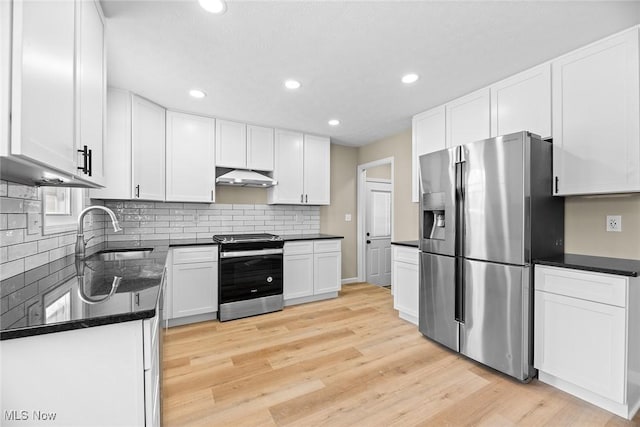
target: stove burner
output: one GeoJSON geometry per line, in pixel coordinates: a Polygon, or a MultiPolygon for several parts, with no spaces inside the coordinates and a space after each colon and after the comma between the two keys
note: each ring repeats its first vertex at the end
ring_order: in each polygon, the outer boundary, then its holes
{"type": "Polygon", "coordinates": [[[222,244],[233,243],[256,242],[261,242],[282,241],[283,239],[279,236],[271,234],[265,233],[260,233],[258,234],[239,234],[217,235],[213,235],[213,240],[217,242],[222,244]]]}

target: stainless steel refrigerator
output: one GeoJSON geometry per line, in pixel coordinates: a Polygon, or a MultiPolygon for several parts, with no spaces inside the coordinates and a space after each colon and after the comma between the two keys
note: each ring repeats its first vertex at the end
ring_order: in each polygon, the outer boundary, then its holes
{"type": "Polygon", "coordinates": [[[552,145],[527,131],[475,142],[420,156],[420,248],[419,329],[423,335],[488,366],[523,381],[528,381],[534,376],[532,342],[533,267],[531,263],[533,259],[564,253],[564,199],[552,196],[552,145]]]}

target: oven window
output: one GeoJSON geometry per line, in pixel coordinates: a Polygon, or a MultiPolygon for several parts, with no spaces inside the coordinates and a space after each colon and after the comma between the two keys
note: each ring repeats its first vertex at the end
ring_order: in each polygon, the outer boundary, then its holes
{"type": "Polygon", "coordinates": [[[283,258],[281,254],[275,255],[266,255],[231,258],[220,258],[220,302],[225,303],[282,294],[282,262],[283,258]]]}

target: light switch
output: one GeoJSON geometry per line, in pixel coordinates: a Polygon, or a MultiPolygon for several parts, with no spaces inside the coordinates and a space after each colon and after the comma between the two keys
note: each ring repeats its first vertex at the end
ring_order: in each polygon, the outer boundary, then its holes
{"type": "Polygon", "coordinates": [[[345,214],[345,221],[348,222],[352,221],[352,215],[350,214],[345,214]]]}

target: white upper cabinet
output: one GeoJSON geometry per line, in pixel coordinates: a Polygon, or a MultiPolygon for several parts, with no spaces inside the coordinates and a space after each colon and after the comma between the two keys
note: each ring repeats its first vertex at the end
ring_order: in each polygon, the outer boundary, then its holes
{"type": "Polygon", "coordinates": [[[419,156],[446,148],[446,133],[445,110],[445,106],[440,106],[417,115],[413,117],[412,124],[412,202],[418,202],[419,196],[419,186],[418,182],[419,176],[419,167],[418,160],[419,156]]]}
{"type": "Polygon", "coordinates": [[[11,110],[11,135],[10,154],[17,156],[75,175],[76,171],[74,131],[75,3],[69,0],[40,2],[24,1],[13,1],[13,24],[11,110]]]}
{"type": "Polygon", "coordinates": [[[265,127],[249,125],[242,123],[220,120],[216,120],[216,166],[221,167],[247,169],[266,171],[274,171],[274,129],[265,127]]]}
{"type": "Polygon", "coordinates": [[[260,126],[247,125],[247,140],[246,169],[265,171],[273,171],[274,167],[274,129],[260,126]]]}
{"type": "Polygon", "coordinates": [[[526,130],[545,138],[551,137],[551,66],[549,62],[542,65],[528,70],[501,81],[491,86],[491,136],[498,136],[526,130]]]}
{"type": "Polygon", "coordinates": [[[330,138],[321,137],[283,130],[276,130],[275,165],[273,177],[278,181],[277,185],[269,189],[268,200],[270,204],[305,204],[322,205],[330,203],[330,138]]]}
{"type": "Polygon", "coordinates": [[[215,134],[215,120],[211,118],[168,111],[166,117],[166,201],[202,202],[215,202],[215,175],[214,142],[215,134]]]}
{"type": "Polygon", "coordinates": [[[246,135],[247,129],[246,124],[222,120],[216,120],[216,131],[215,135],[216,141],[216,166],[232,168],[246,168],[246,158],[247,154],[246,135]]]}
{"type": "Polygon", "coordinates": [[[109,88],[107,94],[107,136],[104,151],[104,189],[90,190],[90,197],[101,199],[132,199],[132,194],[131,190],[132,182],[131,132],[131,94],[123,90],[109,88]]]}
{"type": "Polygon", "coordinates": [[[640,191],[640,107],[638,26],[633,29],[592,44],[552,61],[552,86],[553,118],[555,194],[562,195],[613,193],[640,191]]]}
{"type": "Polygon", "coordinates": [[[103,146],[105,123],[106,88],[104,23],[102,14],[99,4],[94,1],[79,1],[76,6],[79,22],[77,38],[77,49],[78,55],[77,72],[77,130],[78,134],[76,146],[78,150],[84,151],[84,146],[87,146],[87,151],[79,155],[78,164],[78,173],[86,179],[99,184],[104,184],[104,163],[103,146]]]}
{"type": "Polygon", "coordinates": [[[165,109],[158,105],[133,94],[132,99],[131,139],[132,143],[132,194],[135,199],[152,200],[157,200],[161,201],[165,199],[165,109]]]}
{"type": "Polygon", "coordinates": [[[303,174],[305,204],[326,205],[330,205],[330,139],[326,137],[321,137],[309,135],[304,135],[304,176],[303,174]]]}
{"type": "Polygon", "coordinates": [[[491,134],[490,117],[490,92],[488,88],[485,88],[462,97],[446,104],[446,135],[447,147],[452,147],[484,139],[489,138],[491,134]]]}
{"type": "Polygon", "coordinates": [[[11,99],[9,95],[11,92],[11,44],[12,40],[11,29],[12,13],[11,15],[12,6],[11,2],[3,1],[0,4],[0,154],[7,156],[10,145],[9,141],[10,137],[10,119],[11,99]]]}
{"type": "Polygon", "coordinates": [[[275,162],[274,177],[278,182],[278,184],[270,188],[268,193],[269,203],[294,204],[299,204],[303,203],[304,183],[303,184],[304,161],[304,137],[302,133],[280,130],[275,130],[275,162]]]}

